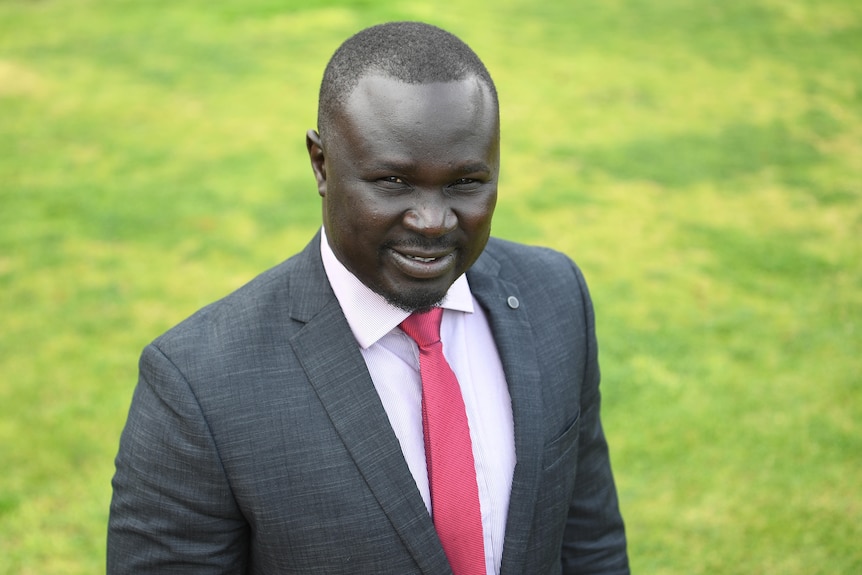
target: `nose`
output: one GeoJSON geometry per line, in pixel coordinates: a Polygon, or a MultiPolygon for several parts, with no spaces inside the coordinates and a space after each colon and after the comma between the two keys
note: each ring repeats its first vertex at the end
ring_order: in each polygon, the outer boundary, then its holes
{"type": "Polygon", "coordinates": [[[415,206],[405,212],[403,221],[406,228],[427,237],[440,237],[454,230],[457,226],[457,215],[452,209],[444,195],[439,193],[421,193],[415,206]]]}

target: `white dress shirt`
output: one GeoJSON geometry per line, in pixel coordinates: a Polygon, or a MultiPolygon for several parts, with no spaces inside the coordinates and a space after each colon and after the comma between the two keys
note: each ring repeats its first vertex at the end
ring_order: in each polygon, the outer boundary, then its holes
{"type": "MultiPolygon", "coordinates": [[[[459,382],[466,409],[475,460],[482,519],[487,573],[496,575],[500,568],[513,472],[516,463],[511,402],[502,366],[487,319],[481,307],[471,294],[466,276],[462,275],[451,286],[441,305],[444,309],[440,332],[444,354],[459,382]]],[[[367,287],[337,260],[322,230],[321,253],[326,274],[361,350],[370,374],[419,491],[430,514],[431,500],[426,465],[421,410],[421,380],[419,372],[419,353],[417,344],[398,327],[410,313],[389,304],[384,298],[367,287]]]]}

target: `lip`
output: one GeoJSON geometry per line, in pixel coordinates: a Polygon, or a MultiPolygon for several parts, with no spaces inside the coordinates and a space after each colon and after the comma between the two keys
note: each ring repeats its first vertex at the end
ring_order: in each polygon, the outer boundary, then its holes
{"type": "Polygon", "coordinates": [[[416,279],[435,279],[447,274],[454,268],[456,261],[455,251],[439,252],[426,252],[414,249],[399,250],[390,248],[392,260],[398,269],[406,275],[416,279]]]}

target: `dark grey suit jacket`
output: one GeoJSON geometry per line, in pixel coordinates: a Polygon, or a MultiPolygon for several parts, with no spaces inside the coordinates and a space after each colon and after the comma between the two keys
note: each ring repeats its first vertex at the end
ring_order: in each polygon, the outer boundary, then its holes
{"type": "MultiPolygon", "coordinates": [[[[319,235],[303,252],[263,274],[238,291],[205,308],[154,341],[143,352],[138,383],[116,461],[108,538],[108,573],[407,574],[441,575],[451,572],[432,523],[345,318],[327,280],[319,254],[319,235]]],[[[555,252],[492,239],[468,275],[472,292],[486,310],[503,363],[512,401],[517,462],[514,474],[501,570],[502,574],[628,573],[624,532],[599,415],[599,375],[592,308],[584,280],[571,260],[555,252]],[[512,295],[520,305],[506,303],[512,295]]]]}

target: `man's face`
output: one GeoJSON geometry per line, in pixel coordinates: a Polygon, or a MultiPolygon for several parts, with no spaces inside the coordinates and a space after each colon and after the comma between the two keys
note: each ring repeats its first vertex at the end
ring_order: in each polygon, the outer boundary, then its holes
{"type": "Polygon", "coordinates": [[[313,131],[308,134],[308,148],[323,204],[323,221],[328,239],[337,259],[366,285],[396,306],[412,311],[432,306],[442,300],[451,284],[475,262],[487,243],[496,200],[499,165],[499,130],[496,111],[490,91],[476,78],[447,83],[407,84],[381,75],[364,76],[351,94],[338,117],[333,119],[325,143],[313,131]]]}

